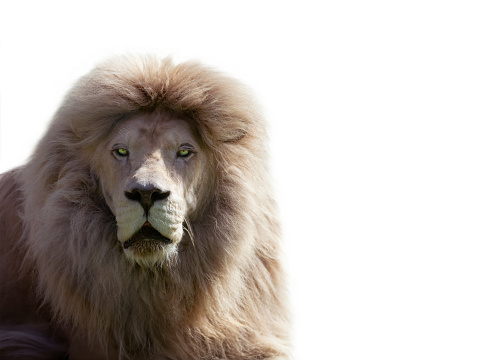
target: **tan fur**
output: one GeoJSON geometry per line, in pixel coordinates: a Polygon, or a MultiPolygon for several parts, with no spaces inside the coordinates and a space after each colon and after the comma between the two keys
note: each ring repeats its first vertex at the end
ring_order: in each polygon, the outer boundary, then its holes
{"type": "MultiPolygon", "coordinates": [[[[239,83],[196,63],[173,64],[168,60],[162,62],[153,57],[119,57],[103,63],[79,81],[68,94],[28,164],[4,176],[0,181],[0,228],[2,259],[10,259],[2,279],[2,292],[27,294],[28,304],[20,306],[29,319],[4,318],[4,323],[49,323],[49,337],[69,340],[70,359],[111,357],[139,359],[287,359],[288,355],[288,316],[285,304],[284,278],[279,249],[280,229],[268,179],[265,125],[253,100],[239,83]],[[154,147],[145,150],[149,155],[137,164],[138,169],[149,169],[147,175],[177,190],[196,183],[195,199],[186,203],[187,191],[172,190],[186,205],[186,211],[175,214],[184,219],[184,229],[167,261],[141,261],[143,247],[132,259],[125,256],[117,224],[119,218],[107,197],[112,193],[121,194],[125,189],[118,184],[126,178],[115,172],[108,141],[129,124],[156,121],[162,122],[165,117],[180,119],[192,125],[192,130],[181,130],[183,135],[196,136],[205,161],[187,174],[174,175],[170,166],[163,171],[154,172],[167,155],[153,156],[154,147]],[[8,279],[14,276],[18,289],[8,279]],[[42,304],[40,313],[33,304],[42,304]]],[[[1,302],[2,311],[9,311],[16,299],[1,302]]]]}

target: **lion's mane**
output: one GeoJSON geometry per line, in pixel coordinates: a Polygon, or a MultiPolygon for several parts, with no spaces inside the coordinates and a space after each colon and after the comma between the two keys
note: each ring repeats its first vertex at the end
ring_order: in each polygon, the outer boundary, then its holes
{"type": "Polygon", "coordinates": [[[268,176],[265,125],[256,105],[242,85],[218,72],[193,62],[175,65],[169,60],[160,61],[154,57],[125,56],[104,62],[78,81],[63,101],[46,134],[25,166],[4,175],[0,184],[0,216],[11,217],[12,208],[19,212],[18,219],[0,222],[2,243],[14,244],[15,264],[22,264],[22,274],[28,274],[42,310],[52,327],[87,334],[89,339],[107,347],[115,347],[124,357],[143,358],[152,356],[171,359],[245,359],[288,358],[288,317],[284,302],[284,278],[279,247],[280,231],[268,176]],[[98,177],[90,165],[96,161],[95,151],[118,121],[136,114],[155,111],[163,109],[184,115],[193,120],[204,142],[213,154],[215,161],[210,172],[205,170],[211,184],[213,197],[204,202],[200,217],[191,223],[181,242],[176,259],[168,266],[144,270],[126,260],[117,242],[115,219],[102,197],[98,177]]]}

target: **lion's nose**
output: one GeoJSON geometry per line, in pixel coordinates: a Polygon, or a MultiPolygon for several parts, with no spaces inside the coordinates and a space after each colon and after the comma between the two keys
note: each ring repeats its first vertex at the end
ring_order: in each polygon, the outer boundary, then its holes
{"type": "Polygon", "coordinates": [[[138,201],[144,209],[147,217],[148,215],[149,209],[153,206],[154,202],[166,199],[170,195],[170,191],[163,191],[159,189],[155,188],[136,188],[130,191],[125,191],[125,196],[129,199],[134,201],[138,201]]]}

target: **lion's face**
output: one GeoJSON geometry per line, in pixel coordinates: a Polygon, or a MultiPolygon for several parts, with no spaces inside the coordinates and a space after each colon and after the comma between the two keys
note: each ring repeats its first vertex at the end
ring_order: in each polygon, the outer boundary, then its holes
{"type": "Polygon", "coordinates": [[[128,259],[142,266],[151,266],[155,264],[161,264],[175,256],[177,247],[183,236],[185,224],[194,216],[199,203],[208,191],[210,178],[208,172],[209,156],[193,124],[172,114],[162,112],[153,114],[143,114],[122,122],[112,131],[99,155],[98,173],[103,194],[108,205],[116,218],[118,239],[128,259]]]}

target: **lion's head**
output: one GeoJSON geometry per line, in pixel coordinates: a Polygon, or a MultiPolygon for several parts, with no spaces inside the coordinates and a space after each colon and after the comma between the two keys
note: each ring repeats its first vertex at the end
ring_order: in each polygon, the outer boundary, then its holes
{"type": "Polygon", "coordinates": [[[37,292],[43,304],[49,305],[53,322],[104,346],[114,348],[128,356],[139,357],[153,356],[180,359],[203,358],[264,358],[285,356],[287,347],[287,314],[283,301],[284,286],[279,247],[280,231],[268,177],[265,124],[248,91],[236,81],[196,63],[173,64],[169,59],[162,62],[152,57],[120,57],[101,64],[79,81],[68,94],[28,164],[19,173],[23,198],[23,243],[26,259],[36,277],[37,292]]]}
{"type": "Polygon", "coordinates": [[[143,266],[151,266],[174,258],[179,243],[183,237],[183,232],[188,230],[188,223],[195,220],[198,215],[196,210],[204,208],[204,202],[208,199],[213,179],[211,167],[213,160],[211,153],[204,144],[192,120],[166,111],[140,114],[118,122],[95,153],[96,172],[100,181],[102,193],[116,220],[118,240],[121,244],[127,258],[143,266]]]}

